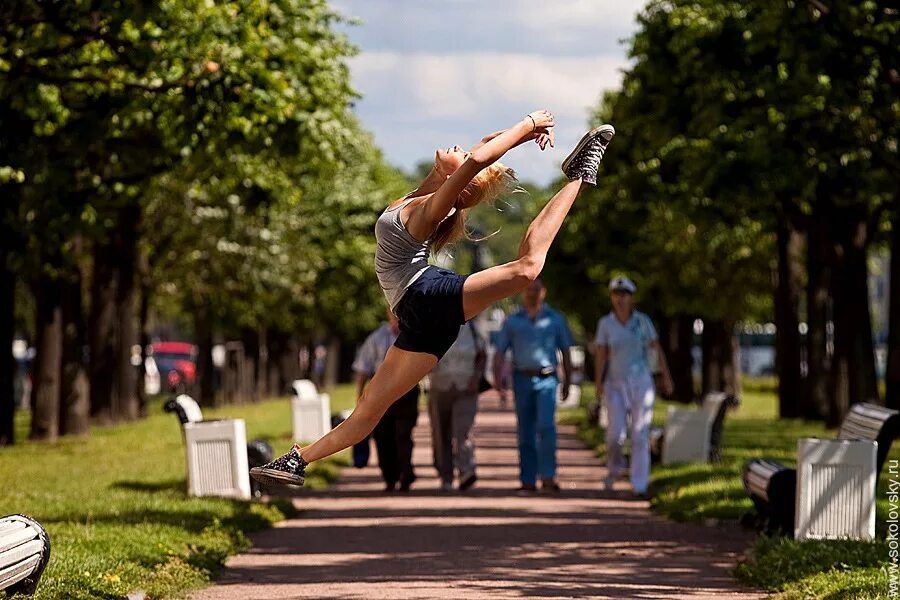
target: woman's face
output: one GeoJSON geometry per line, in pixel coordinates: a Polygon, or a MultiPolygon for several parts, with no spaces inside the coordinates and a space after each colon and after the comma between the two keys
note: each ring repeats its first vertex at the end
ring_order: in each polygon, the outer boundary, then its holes
{"type": "Polygon", "coordinates": [[[611,298],[614,310],[621,313],[626,313],[631,311],[633,307],[633,296],[630,292],[623,290],[614,290],[611,295],[611,298]]]}
{"type": "Polygon", "coordinates": [[[459,168],[468,157],[469,153],[464,151],[459,145],[450,147],[437,149],[435,157],[435,167],[438,172],[448,177],[459,168]]]}

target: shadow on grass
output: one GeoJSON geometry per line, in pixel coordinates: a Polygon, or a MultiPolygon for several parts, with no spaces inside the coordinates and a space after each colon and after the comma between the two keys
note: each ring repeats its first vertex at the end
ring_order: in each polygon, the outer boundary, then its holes
{"type": "Polygon", "coordinates": [[[192,533],[199,533],[213,525],[221,526],[249,533],[270,527],[284,516],[284,510],[294,512],[289,500],[275,500],[267,504],[253,503],[235,500],[216,499],[231,505],[232,514],[223,518],[221,508],[201,509],[182,508],[160,509],[113,510],[86,516],[82,513],[64,514],[41,520],[46,523],[83,523],[88,525],[109,524],[118,526],[142,524],[160,525],[179,528],[192,533]]]}
{"type": "Polygon", "coordinates": [[[111,489],[153,493],[158,492],[184,492],[186,488],[186,480],[183,478],[150,482],[148,481],[132,481],[126,480],[113,482],[110,486],[111,489]]]}

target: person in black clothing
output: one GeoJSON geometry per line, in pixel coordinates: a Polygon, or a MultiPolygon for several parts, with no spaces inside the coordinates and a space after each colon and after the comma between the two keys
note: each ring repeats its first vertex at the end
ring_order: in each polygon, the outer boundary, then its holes
{"type": "MultiPolygon", "coordinates": [[[[415,478],[412,462],[413,439],[412,432],[417,422],[418,412],[419,386],[416,385],[388,408],[373,431],[378,457],[378,462],[385,485],[385,491],[392,491],[399,485],[400,491],[408,491],[415,478]]],[[[352,367],[356,374],[357,398],[362,398],[365,387],[383,361],[388,350],[396,340],[399,333],[399,325],[396,317],[388,310],[388,322],[383,324],[369,335],[357,353],[352,367]]]]}

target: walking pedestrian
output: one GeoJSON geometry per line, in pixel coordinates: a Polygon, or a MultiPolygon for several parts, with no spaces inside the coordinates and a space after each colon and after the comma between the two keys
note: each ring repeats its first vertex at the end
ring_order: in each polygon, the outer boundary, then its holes
{"type": "Polygon", "coordinates": [[[400,319],[400,334],[348,419],[306,448],[295,444],[289,452],[270,463],[251,470],[251,475],[262,483],[304,484],[306,464],[331,455],[358,442],[371,432],[384,412],[431,370],[457,337],[460,326],[496,302],[521,291],[539,276],[551,244],[584,185],[595,185],[599,164],[614,133],[612,125],[603,125],[586,133],[561,166],[568,181],[547,203],[525,232],[516,260],[465,276],[427,264],[428,255],[465,236],[466,213],[477,205],[493,201],[516,184],[512,170],[496,162],[511,148],[534,140],[542,150],[553,143],[555,121],[551,112],[539,109],[509,128],[486,136],[468,152],[457,146],[436,150],[434,166],[418,188],[389,205],[376,222],[376,273],[390,306],[400,319]]]}
{"type": "Polygon", "coordinates": [[[505,353],[512,350],[514,400],[517,419],[521,491],[535,491],[538,475],[541,479],[542,488],[557,491],[559,486],[556,480],[556,458],[557,432],[555,419],[558,387],[558,350],[562,360],[563,373],[562,390],[563,399],[568,397],[571,374],[570,348],[574,343],[563,315],[545,304],[546,289],[541,279],[535,279],[523,291],[523,309],[509,316],[498,334],[494,362],[495,381],[499,382],[501,397],[506,393],[500,373],[505,353]]]}
{"type": "MultiPolygon", "coordinates": [[[[408,491],[416,478],[412,462],[413,441],[412,434],[418,418],[419,388],[417,384],[389,407],[375,427],[372,435],[374,439],[378,456],[378,462],[387,493],[394,490],[399,485],[399,491],[408,491]]],[[[358,351],[352,367],[356,375],[357,405],[364,396],[366,386],[384,360],[386,354],[399,335],[399,323],[395,315],[388,310],[388,321],[370,334],[358,351]]]]}
{"type": "Polygon", "coordinates": [[[486,342],[472,321],[460,327],[458,338],[433,369],[429,377],[429,411],[431,424],[434,465],[440,477],[442,490],[449,491],[453,489],[454,466],[458,475],[459,490],[468,489],[477,481],[473,430],[478,401],[479,386],[486,364],[486,342]]]}
{"type": "Polygon", "coordinates": [[[648,316],[634,309],[634,295],[638,288],[630,278],[619,276],[612,279],[610,285],[612,311],[598,320],[595,339],[595,370],[596,398],[601,403],[606,396],[608,425],[606,435],[608,474],[604,482],[607,489],[611,489],[615,480],[625,467],[622,449],[626,438],[627,420],[630,415],[632,446],[631,450],[630,479],[634,493],[639,497],[646,497],[649,480],[650,463],[649,430],[656,391],[650,361],[657,362],[661,375],[661,384],[664,395],[672,394],[673,385],[666,361],[653,324],[648,316]]]}

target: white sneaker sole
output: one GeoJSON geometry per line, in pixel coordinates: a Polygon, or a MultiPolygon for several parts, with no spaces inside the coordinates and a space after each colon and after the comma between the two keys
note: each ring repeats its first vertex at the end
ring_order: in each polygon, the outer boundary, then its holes
{"type": "Polygon", "coordinates": [[[571,162],[574,158],[587,144],[598,136],[605,132],[610,133],[610,141],[615,134],[615,130],[613,126],[608,124],[604,124],[591,130],[584,135],[574,149],[563,162],[561,168],[564,173],[566,172],[571,162]]]}

